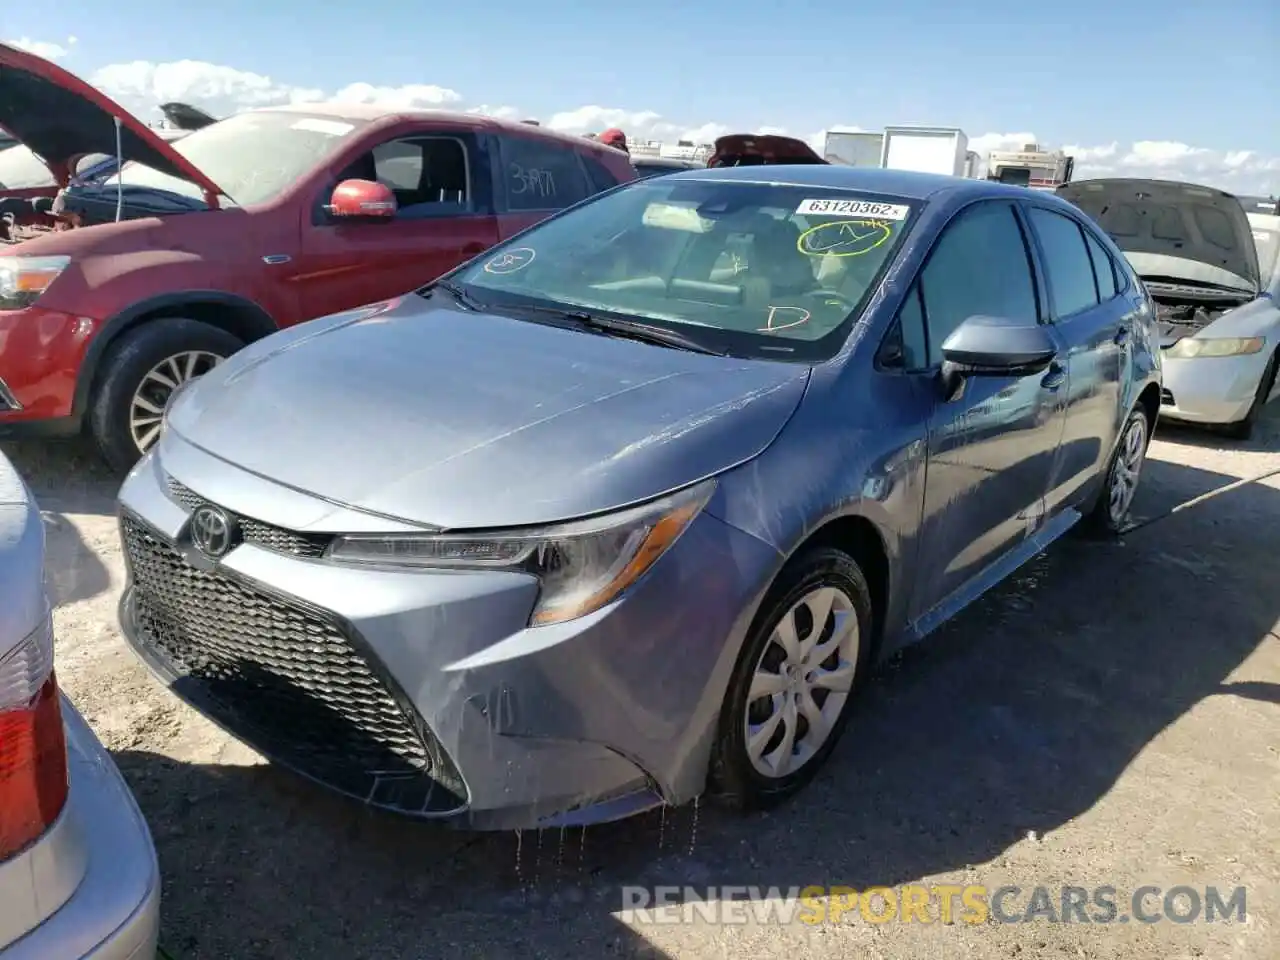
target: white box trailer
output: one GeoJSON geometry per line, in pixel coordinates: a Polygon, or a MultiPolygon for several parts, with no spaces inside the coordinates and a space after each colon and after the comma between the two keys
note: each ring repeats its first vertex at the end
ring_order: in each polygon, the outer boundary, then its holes
{"type": "Polygon", "coordinates": [[[826,134],[824,149],[824,159],[831,163],[862,167],[879,167],[882,159],[884,133],[864,131],[831,131],[826,134]]]}
{"type": "Polygon", "coordinates": [[[885,168],[965,177],[969,164],[968,138],[961,129],[955,128],[912,126],[885,127],[881,164],[885,168]]]}

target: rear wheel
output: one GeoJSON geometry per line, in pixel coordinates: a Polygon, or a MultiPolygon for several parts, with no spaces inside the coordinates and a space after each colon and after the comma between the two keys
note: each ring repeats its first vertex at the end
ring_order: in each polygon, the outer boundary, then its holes
{"type": "Polygon", "coordinates": [[[1257,393],[1244,420],[1223,427],[1223,433],[1232,439],[1246,440],[1251,437],[1255,426],[1263,411],[1277,377],[1277,369],[1280,364],[1280,350],[1276,350],[1263,373],[1257,393]]]}
{"type": "Polygon", "coordinates": [[[1150,440],[1150,421],[1140,405],[1130,413],[1121,432],[1119,441],[1104,476],[1102,489],[1093,508],[1086,516],[1083,524],[1086,531],[1102,535],[1116,535],[1124,529],[1137,490],[1150,440]]]}
{"type": "Polygon", "coordinates": [[[104,362],[104,375],[95,393],[89,413],[90,430],[106,462],[121,473],[131,468],[157,441],[168,400],[181,385],[202,375],[244,346],[241,340],[216,327],[189,319],[173,317],[149,321],[123,335],[104,362]]]}
{"type": "Polygon", "coordinates": [[[873,619],[870,591],[860,568],[846,553],[823,547],[801,555],[780,576],[744,644],[722,708],[711,768],[711,794],[718,800],[738,809],[756,809],[772,805],[796,793],[814,776],[832,752],[849,718],[849,706],[869,666],[873,619]]]}

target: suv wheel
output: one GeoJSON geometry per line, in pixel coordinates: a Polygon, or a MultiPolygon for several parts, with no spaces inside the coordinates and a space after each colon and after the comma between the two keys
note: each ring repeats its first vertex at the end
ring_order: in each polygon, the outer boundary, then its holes
{"type": "Polygon", "coordinates": [[[123,335],[104,361],[104,371],[89,410],[90,430],[109,466],[125,473],[157,442],[167,402],[179,386],[204,374],[245,345],[240,339],[216,327],[189,319],[175,317],[149,321],[123,335]]]}

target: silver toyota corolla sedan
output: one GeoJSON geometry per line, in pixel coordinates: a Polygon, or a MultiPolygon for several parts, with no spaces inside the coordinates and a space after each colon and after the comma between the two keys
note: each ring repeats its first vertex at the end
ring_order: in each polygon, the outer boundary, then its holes
{"type": "Polygon", "coordinates": [[[1056,192],[1090,214],[1120,247],[1153,296],[1159,313],[1164,385],[1161,416],[1170,420],[1218,426],[1237,438],[1248,438],[1265,405],[1277,395],[1277,368],[1280,364],[1280,274],[1276,262],[1280,217],[1246,212],[1238,198],[1217,189],[1179,182],[1101,178],[1063,185],[1056,192]]]}
{"type": "Polygon", "coordinates": [[[155,960],[161,888],[156,856],[148,828],[114,762],[70,702],[60,695],[53,666],[54,645],[49,603],[44,584],[44,534],[40,513],[15,470],[0,453],[0,960],[155,960]]]}
{"type": "Polygon", "coordinates": [[[1113,532],[1125,522],[1159,406],[1160,372],[1153,306],[1118,249],[1079,210],[1055,197],[987,182],[815,164],[698,170],[642,181],[602,195],[508,241],[416,294],[303,325],[252,345],[177,395],[158,446],[128,477],[121,494],[121,526],[129,577],[120,615],[132,648],[180,696],[273,760],[368,804],[481,829],[591,823],[710,793],[742,807],[776,802],[801,787],[830,755],[872,660],[927,634],[1080,521],[1113,532]]]}

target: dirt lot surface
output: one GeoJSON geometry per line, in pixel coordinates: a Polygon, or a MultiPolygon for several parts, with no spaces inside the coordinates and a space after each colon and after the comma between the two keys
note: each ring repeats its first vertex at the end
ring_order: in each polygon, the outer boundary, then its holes
{"type": "Polygon", "coordinates": [[[115,608],[123,573],[113,517],[114,483],[81,447],[6,446],[47,510],[50,582],[57,604],[59,673],[68,692],[113,752],[151,822],[164,874],[163,944],[175,958],[365,958],[646,957],[1073,958],[1272,960],[1280,955],[1280,541],[1280,474],[1174,509],[1200,496],[1280,467],[1280,411],[1273,411],[1259,439],[1243,445],[1195,433],[1160,431],[1134,512],[1143,525],[1112,545],[1065,540],[932,639],[881,669],[828,770],[795,802],[766,816],[736,818],[703,806],[582,831],[467,836],[375,815],[271,768],[170,696],[135,662],[116,631],[115,608]],[[622,915],[622,885],[890,886],[915,882],[1020,886],[1005,913],[1025,911],[1033,887],[1113,885],[1122,915],[1140,885],[1248,888],[1245,922],[870,924],[853,911],[840,923],[645,923],[622,915]]]}

